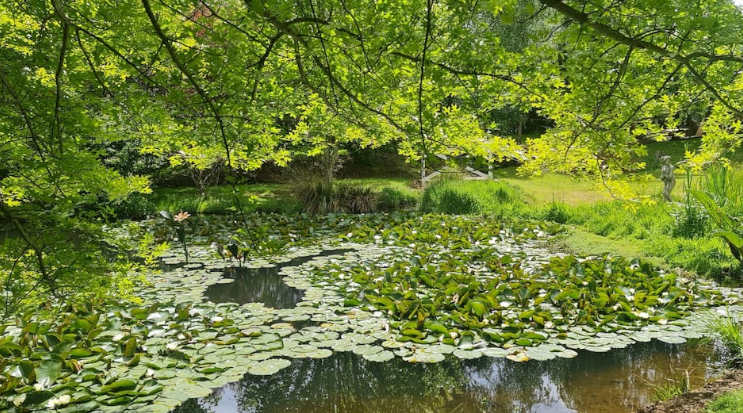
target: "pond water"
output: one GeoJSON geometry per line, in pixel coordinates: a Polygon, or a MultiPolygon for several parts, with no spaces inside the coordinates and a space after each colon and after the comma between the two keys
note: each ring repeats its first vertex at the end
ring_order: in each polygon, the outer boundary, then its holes
{"type": "MultiPolygon", "coordinates": [[[[316,413],[335,412],[358,413],[384,413],[395,411],[490,413],[629,413],[652,401],[657,389],[683,377],[688,373],[692,386],[697,387],[721,368],[721,355],[712,345],[668,344],[656,340],[602,353],[580,351],[576,358],[518,363],[502,358],[483,357],[475,360],[462,360],[450,356],[443,362],[435,364],[410,363],[398,358],[382,363],[369,361],[350,352],[339,352],[326,359],[294,359],[291,366],[271,376],[245,376],[241,381],[223,386],[206,398],[190,400],[173,412],[178,413],[225,413],[229,412],[260,413],[316,413]]],[[[313,257],[306,257],[287,262],[279,267],[258,269],[234,269],[224,275],[235,278],[235,283],[211,285],[205,294],[212,302],[261,302],[273,308],[291,308],[302,299],[303,291],[288,287],[278,273],[281,267],[300,265],[313,257]]],[[[339,251],[326,251],[323,255],[339,254],[339,251]]]]}
{"type": "Polygon", "coordinates": [[[248,413],[317,413],[334,412],[357,413],[384,413],[396,411],[490,413],[628,413],[653,400],[654,389],[682,376],[688,371],[692,386],[700,386],[720,365],[718,354],[709,346],[679,345],[653,341],[603,353],[580,352],[577,358],[519,363],[502,358],[483,357],[475,360],[461,360],[452,357],[438,364],[413,364],[397,358],[384,363],[370,362],[350,352],[337,353],[326,359],[295,359],[291,366],[272,376],[246,376],[241,381],[224,386],[206,398],[190,400],[173,412],[178,413],[208,412],[213,413],[243,412],[248,413]]]}
{"type": "Polygon", "coordinates": [[[351,250],[345,249],[337,249],[335,250],[326,250],[316,255],[297,258],[274,267],[258,268],[242,268],[236,267],[228,268],[225,272],[225,276],[235,280],[231,283],[210,285],[205,292],[205,297],[210,301],[216,303],[232,302],[239,304],[254,302],[260,302],[269,307],[280,309],[295,307],[302,299],[304,292],[285,284],[279,273],[280,268],[298,266],[307,262],[318,256],[326,256],[339,255],[351,250]]]}

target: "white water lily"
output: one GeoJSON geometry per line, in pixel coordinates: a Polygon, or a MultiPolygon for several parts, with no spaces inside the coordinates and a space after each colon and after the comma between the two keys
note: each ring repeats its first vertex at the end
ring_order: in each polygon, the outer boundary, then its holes
{"type": "Polygon", "coordinates": [[[48,400],[46,406],[49,409],[54,409],[58,406],[63,406],[69,404],[71,400],[71,396],[69,395],[62,395],[62,396],[48,400]]]}
{"type": "Polygon", "coordinates": [[[112,337],[112,341],[117,342],[121,340],[125,335],[124,333],[121,333],[117,334],[112,337]]]}
{"type": "Polygon", "coordinates": [[[178,347],[179,343],[177,342],[171,342],[166,345],[166,347],[170,350],[174,350],[178,347]]]}

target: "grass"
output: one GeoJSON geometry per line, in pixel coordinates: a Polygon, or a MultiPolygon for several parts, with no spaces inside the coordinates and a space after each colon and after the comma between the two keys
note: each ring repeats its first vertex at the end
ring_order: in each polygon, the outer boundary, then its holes
{"type": "Polygon", "coordinates": [[[291,196],[286,186],[279,184],[244,184],[237,186],[237,196],[234,195],[232,186],[223,185],[210,188],[210,195],[207,199],[199,196],[193,188],[186,187],[172,188],[156,188],[152,194],[144,195],[137,194],[131,197],[124,202],[114,207],[116,215],[131,218],[140,218],[150,215],[154,215],[163,210],[173,212],[177,212],[181,210],[194,214],[223,214],[236,213],[238,209],[236,203],[237,199],[245,212],[253,211],[286,213],[295,212],[300,208],[296,199],[291,196]]]}
{"type": "Polygon", "coordinates": [[[687,392],[691,389],[690,386],[689,372],[685,370],[684,374],[680,374],[675,377],[666,379],[666,383],[659,385],[653,385],[654,392],[653,397],[655,401],[666,401],[681,395],[687,392]]]}
{"type": "Polygon", "coordinates": [[[421,211],[425,213],[466,214],[483,214],[501,220],[519,216],[528,215],[528,208],[523,200],[523,196],[518,189],[501,181],[483,180],[464,180],[449,178],[437,180],[427,185],[421,200],[421,211]]]}
{"type": "Polygon", "coordinates": [[[738,390],[726,393],[719,396],[709,403],[707,407],[707,413],[743,413],[743,390],[738,390]]]}
{"type": "Polygon", "coordinates": [[[645,252],[640,243],[634,242],[627,242],[624,240],[614,240],[610,238],[594,234],[585,230],[578,228],[572,228],[552,242],[551,248],[558,250],[574,253],[582,256],[611,254],[617,256],[641,258],[658,267],[667,267],[667,262],[662,258],[653,256],[645,252]]]}
{"type": "Polygon", "coordinates": [[[720,337],[722,344],[732,353],[735,358],[739,358],[743,356],[743,330],[739,322],[733,317],[729,315],[725,316],[715,314],[710,316],[706,321],[707,329],[712,333],[720,337]]]}

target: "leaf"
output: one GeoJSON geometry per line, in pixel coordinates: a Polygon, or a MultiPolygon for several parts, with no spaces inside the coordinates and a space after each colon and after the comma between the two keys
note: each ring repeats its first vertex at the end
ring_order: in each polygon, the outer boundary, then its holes
{"type": "Polygon", "coordinates": [[[45,402],[55,396],[55,393],[50,391],[32,391],[28,393],[23,403],[24,406],[37,406],[45,402]]]}
{"type": "Polygon", "coordinates": [[[248,373],[255,375],[271,375],[277,373],[278,371],[290,366],[291,362],[285,359],[268,359],[257,364],[249,369],[248,373]]]}
{"type": "Polygon", "coordinates": [[[133,389],[137,386],[137,382],[133,380],[129,379],[123,379],[114,382],[110,384],[102,386],[100,393],[109,393],[116,392],[124,390],[129,390],[133,389]]]}
{"type": "Polygon", "coordinates": [[[61,372],[62,368],[62,362],[57,360],[42,360],[39,364],[34,370],[36,378],[36,382],[41,384],[44,386],[51,386],[57,379],[61,372]]]}
{"type": "Polygon", "coordinates": [[[134,356],[136,350],[137,344],[137,340],[135,337],[131,337],[126,343],[123,354],[125,358],[130,358],[134,356]]]}

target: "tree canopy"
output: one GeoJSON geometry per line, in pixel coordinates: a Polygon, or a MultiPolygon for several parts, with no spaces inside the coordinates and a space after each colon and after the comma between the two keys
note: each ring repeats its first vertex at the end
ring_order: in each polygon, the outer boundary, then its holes
{"type": "Polygon", "coordinates": [[[661,131],[703,122],[705,133],[701,150],[687,157],[696,166],[722,159],[739,146],[743,96],[743,16],[731,0],[480,0],[302,0],[121,0],[10,0],[0,4],[0,208],[3,217],[21,236],[2,255],[8,279],[25,274],[53,290],[106,263],[102,254],[66,254],[63,249],[98,250],[101,234],[70,240],[71,234],[88,234],[101,206],[149,189],[147,177],[119,172],[104,163],[104,147],[130,141],[143,153],[167,156],[200,170],[221,162],[229,171],[256,169],[268,161],[284,166],[296,152],[323,153],[346,141],[373,147],[394,141],[401,154],[422,163],[434,153],[469,154],[498,160],[517,159],[525,173],[552,171],[585,174],[600,178],[617,197],[628,195],[617,182],[624,172],[642,170],[643,138],[662,135],[661,131]],[[503,108],[537,112],[554,124],[543,135],[518,146],[512,137],[499,135],[496,111],[503,108]]]}

